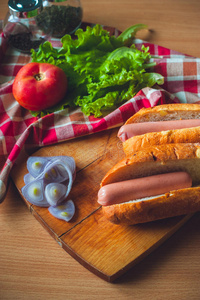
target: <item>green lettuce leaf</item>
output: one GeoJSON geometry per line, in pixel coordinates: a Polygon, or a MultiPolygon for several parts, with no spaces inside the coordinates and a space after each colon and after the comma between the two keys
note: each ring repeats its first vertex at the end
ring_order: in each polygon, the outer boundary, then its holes
{"type": "Polygon", "coordinates": [[[51,42],[46,42],[40,46],[37,52],[32,49],[32,62],[47,62],[58,66],[63,69],[68,79],[68,90],[65,99],[55,107],[41,112],[31,112],[35,115],[43,115],[69,107],[75,107],[80,106],[83,112],[87,115],[94,114],[95,117],[100,117],[105,110],[113,109],[131,98],[141,89],[147,86],[151,87],[156,84],[163,84],[163,77],[159,74],[146,71],[156,64],[151,62],[151,56],[148,48],[142,47],[141,51],[136,48],[132,43],[134,36],[137,31],[146,27],[146,25],[140,24],[132,26],[117,37],[111,35],[98,24],[93,27],[88,26],[85,31],[78,29],[75,34],[77,38],[73,40],[70,35],[66,35],[61,39],[62,47],[58,49],[52,47],[51,42]],[[131,47],[126,46],[131,44],[131,47]]]}
{"type": "Polygon", "coordinates": [[[147,25],[143,24],[138,24],[134,25],[130,27],[124,31],[119,35],[117,39],[121,41],[124,45],[129,46],[132,44],[133,39],[138,31],[143,29],[147,29],[147,25]]]}

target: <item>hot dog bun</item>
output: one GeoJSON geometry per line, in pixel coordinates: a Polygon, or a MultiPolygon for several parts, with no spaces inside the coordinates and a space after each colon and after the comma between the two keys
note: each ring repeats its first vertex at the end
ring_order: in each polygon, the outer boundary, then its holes
{"type": "Polygon", "coordinates": [[[127,120],[125,124],[138,123],[145,122],[166,121],[170,120],[183,119],[200,119],[200,104],[191,103],[175,103],[173,104],[160,105],[153,107],[140,109],[139,111],[127,120]]]}
{"type": "Polygon", "coordinates": [[[101,187],[111,183],[116,182],[153,175],[172,172],[185,171],[192,177],[192,187],[169,192],[162,195],[134,201],[106,206],[102,206],[103,212],[108,220],[116,224],[125,224],[130,225],[148,222],[160,219],[181,215],[192,213],[200,210],[200,143],[193,144],[191,143],[186,143],[184,144],[168,144],[149,147],[125,158],[118,163],[106,174],[101,183],[101,187]]]}
{"type": "MultiPolygon", "coordinates": [[[[126,155],[132,154],[140,149],[155,145],[159,145],[173,143],[195,143],[200,142],[200,126],[196,127],[179,129],[175,129],[167,130],[159,132],[151,132],[140,135],[134,136],[130,138],[123,142],[123,148],[126,155]]],[[[169,104],[167,105],[162,105],[151,108],[144,108],[127,120],[126,125],[135,123],[150,122],[157,122],[177,120],[200,119],[200,104],[169,104]]],[[[159,129],[159,123],[158,126],[159,129]]]]}

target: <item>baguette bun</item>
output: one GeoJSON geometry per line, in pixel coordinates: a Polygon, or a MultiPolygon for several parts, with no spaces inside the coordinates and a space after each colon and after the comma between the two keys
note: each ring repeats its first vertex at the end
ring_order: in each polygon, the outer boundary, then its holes
{"type": "Polygon", "coordinates": [[[169,121],[169,120],[190,119],[200,119],[200,104],[179,103],[173,104],[160,105],[153,107],[140,109],[140,110],[127,120],[125,124],[137,123],[146,122],[169,121]]]}
{"type": "MultiPolygon", "coordinates": [[[[158,132],[153,132],[131,137],[131,138],[123,142],[123,149],[126,155],[130,155],[139,150],[150,146],[174,143],[195,143],[200,142],[200,127],[194,127],[190,128],[185,128],[181,129],[169,130],[158,132]]],[[[144,108],[128,119],[125,125],[133,123],[150,122],[154,122],[174,120],[193,119],[200,119],[200,104],[169,104],[167,105],[162,105],[151,108],[144,108]]]]}
{"type": "Polygon", "coordinates": [[[125,158],[118,163],[106,174],[101,183],[101,187],[110,183],[153,175],[179,171],[186,171],[192,177],[193,187],[169,192],[159,196],[151,197],[144,199],[140,199],[120,204],[116,204],[108,206],[102,206],[103,212],[108,220],[116,224],[125,224],[130,225],[148,222],[160,219],[181,215],[192,213],[200,210],[200,143],[194,144],[190,143],[184,144],[173,144],[161,145],[147,148],[125,158]]]}
{"type": "Polygon", "coordinates": [[[159,145],[181,143],[195,143],[200,142],[200,125],[199,127],[187,128],[171,130],[156,132],[147,133],[142,135],[134,136],[124,142],[123,143],[123,149],[126,155],[130,155],[133,154],[141,149],[143,149],[150,146],[159,145]]]}

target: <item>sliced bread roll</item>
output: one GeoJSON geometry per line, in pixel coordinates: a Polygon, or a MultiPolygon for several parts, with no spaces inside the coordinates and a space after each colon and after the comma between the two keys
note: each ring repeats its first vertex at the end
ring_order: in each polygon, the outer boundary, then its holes
{"type": "Polygon", "coordinates": [[[124,142],[123,143],[123,149],[126,155],[130,155],[142,149],[152,146],[168,144],[183,143],[195,143],[200,142],[200,125],[199,127],[187,128],[171,130],[156,132],[147,133],[142,135],[134,136],[124,142]]]}
{"type": "Polygon", "coordinates": [[[108,220],[116,224],[125,224],[130,225],[147,222],[170,217],[192,213],[200,210],[200,143],[195,144],[188,143],[184,144],[173,144],[161,145],[147,148],[125,158],[117,164],[106,174],[101,183],[101,187],[111,183],[137,178],[141,178],[153,175],[181,171],[185,171],[192,177],[192,187],[169,192],[159,196],[157,196],[140,199],[131,199],[129,202],[107,206],[102,206],[103,212],[108,220]]]}
{"type": "MultiPolygon", "coordinates": [[[[159,122],[157,126],[159,132],[150,132],[139,135],[134,136],[130,138],[123,142],[123,148],[126,155],[130,155],[144,148],[155,145],[159,145],[173,143],[195,143],[200,142],[200,126],[196,127],[177,129],[159,131],[159,122]]],[[[136,123],[151,122],[157,122],[177,120],[200,119],[200,104],[170,104],[168,105],[163,105],[157,106],[153,108],[142,109],[128,120],[125,125],[136,123]]]]}
{"type": "Polygon", "coordinates": [[[175,103],[173,104],[160,105],[153,107],[140,109],[139,111],[127,120],[125,124],[137,123],[146,122],[150,122],[165,121],[183,119],[200,119],[200,104],[190,103],[175,103]]]}

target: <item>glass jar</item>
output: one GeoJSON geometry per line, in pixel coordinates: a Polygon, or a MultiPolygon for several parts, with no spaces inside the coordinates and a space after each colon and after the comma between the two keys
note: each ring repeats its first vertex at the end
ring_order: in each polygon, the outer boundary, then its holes
{"type": "Polygon", "coordinates": [[[51,36],[56,38],[60,38],[66,34],[73,34],[80,26],[82,22],[83,11],[80,0],[44,0],[43,3],[43,9],[41,14],[36,18],[37,26],[45,32],[50,30],[51,36]]]}
{"type": "Polygon", "coordinates": [[[30,52],[31,49],[38,49],[39,45],[49,38],[50,31],[43,32],[37,25],[36,19],[41,13],[43,9],[43,4],[42,0],[9,0],[8,5],[9,11],[4,21],[3,33],[9,45],[13,47],[17,50],[23,52],[30,52]]]}

